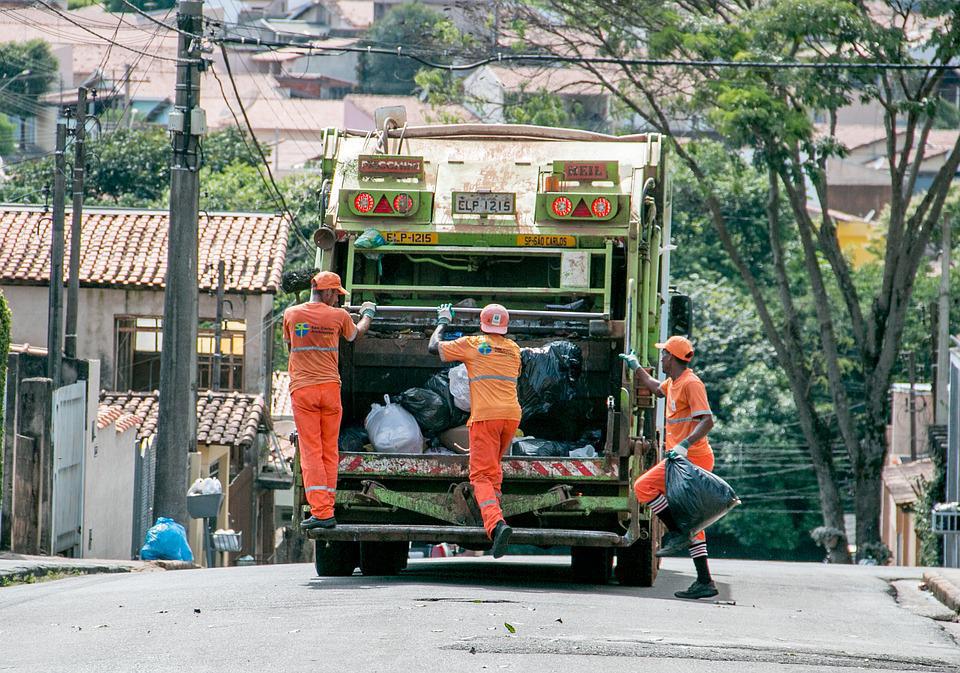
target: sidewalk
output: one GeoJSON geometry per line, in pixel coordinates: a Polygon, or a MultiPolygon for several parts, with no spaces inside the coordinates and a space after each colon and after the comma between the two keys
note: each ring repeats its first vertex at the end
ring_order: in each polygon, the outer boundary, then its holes
{"type": "Polygon", "coordinates": [[[924,572],[923,579],[934,596],[955,613],[960,613],[960,569],[948,568],[936,568],[924,572]]]}
{"type": "Polygon", "coordinates": [[[195,564],[178,561],[149,561],[82,559],[42,556],[31,556],[0,551],[0,587],[10,584],[23,582],[53,574],[66,574],[70,575],[104,573],[145,572],[196,568],[195,564]]]}

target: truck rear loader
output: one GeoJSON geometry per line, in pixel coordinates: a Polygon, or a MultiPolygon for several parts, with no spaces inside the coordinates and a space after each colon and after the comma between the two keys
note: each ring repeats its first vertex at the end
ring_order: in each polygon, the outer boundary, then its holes
{"type": "MultiPolygon", "coordinates": [[[[624,585],[650,586],[657,575],[656,522],[633,494],[632,481],[659,459],[654,397],[638,386],[618,355],[635,350],[646,367],[657,363],[655,342],[671,333],[683,333],[689,323],[689,302],[668,294],[670,206],[666,143],[657,133],[619,137],[577,130],[513,125],[458,124],[406,127],[402,107],[378,110],[378,132],[326,129],[323,138],[322,226],[315,232],[316,268],[338,272],[350,294],[344,307],[354,312],[367,299],[379,307],[367,337],[340,347],[344,430],[362,424],[373,403],[423,383],[445,365],[426,351],[439,302],[454,302],[457,317],[447,332],[476,333],[480,308],[490,302],[502,303],[511,311],[509,334],[522,347],[535,347],[561,338],[579,345],[583,363],[574,399],[555,406],[550,422],[520,429],[575,441],[584,430],[595,430],[597,456],[588,458],[507,455],[503,462],[503,512],[514,531],[511,544],[570,547],[574,576],[582,582],[605,583],[614,575],[624,585]]],[[[340,451],[335,529],[311,529],[318,575],[393,574],[404,569],[410,543],[450,543],[473,549],[489,548],[469,486],[468,455],[340,451]]],[[[302,482],[296,469],[295,512],[304,509],[302,482]]]]}

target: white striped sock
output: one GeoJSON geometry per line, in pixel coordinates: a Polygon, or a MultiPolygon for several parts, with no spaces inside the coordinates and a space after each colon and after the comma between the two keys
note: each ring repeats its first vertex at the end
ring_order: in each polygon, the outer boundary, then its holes
{"type": "Polygon", "coordinates": [[[649,508],[655,513],[658,513],[668,508],[669,504],[667,500],[664,495],[659,495],[653,500],[648,503],[649,508]]]}
{"type": "Polygon", "coordinates": [[[689,548],[689,553],[691,558],[695,558],[708,555],[706,542],[701,542],[693,544],[689,548]]]}

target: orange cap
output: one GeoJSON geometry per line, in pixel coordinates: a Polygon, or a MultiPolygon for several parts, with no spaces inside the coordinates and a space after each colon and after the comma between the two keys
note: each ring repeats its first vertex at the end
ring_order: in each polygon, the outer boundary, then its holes
{"type": "Polygon", "coordinates": [[[311,283],[314,290],[336,289],[342,295],[346,295],[350,294],[342,287],[340,276],[335,273],[327,271],[322,271],[313,276],[311,283]]]}
{"type": "Polygon", "coordinates": [[[669,353],[682,361],[689,362],[692,358],[694,354],[694,350],[690,341],[684,337],[675,335],[668,338],[666,342],[654,344],[656,348],[665,350],[669,353]]]}

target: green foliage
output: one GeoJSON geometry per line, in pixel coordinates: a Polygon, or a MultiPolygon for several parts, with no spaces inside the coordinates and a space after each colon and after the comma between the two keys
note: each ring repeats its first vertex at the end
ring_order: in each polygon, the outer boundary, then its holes
{"type": "Polygon", "coordinates": [[[543,89],[530,93],[522,91],[512,96],[508,96],[504,106],[504,118],[507,123],[525,124],[542,126],[563,127],[569,126],[571,122],[571,115],[568,111],[561,97],[543,89]]]}
{"type": "Polygon", "coordinates": [[[6,115],[0,113],[0,156],[9,154],[14,151],[16,138],[15,137],[16,128],[6,115]]]}
{"type": "MultiPolygon", "coordinates": [[[[240,163],[247,166],[257,166],[262,164],[261,157],[247,132],[236,127],[228,127],[210,134],[203,140],[203,147],[204,167],[215,173],[220,172],[232,164],[240,163]]],[[[271,152],[270,148],[261,144],[264,156],[269,157],[271,152]]]]}
{"type": "Polygon", "coordinates": [[[100,0],[67,0],[67,9],[71,11],[98,4],[100,4],[100,0]]]}
{"type": "Polygon", "coordinates": [[[13,116],[24,117],[36,117],[41,107],[37,99],[48,91],[57,74],[58,63],[46,41],[39,39],[26,41],[0,43],[0,86],[3,90],[0,94],[0,112],[13,116]]]}
{"type": "MultiPolygon", "coordinates": [[[[371,27],[366,37],[367,44],[375,47],[396,48],[429,53],[433,60],[435,52],[447,49],[459,50],[469,46],[472,42],[470,38],[461,34],[450,20],[419,2],[394,5],[384,16],[371,27]]],[[[421,65],[412,60],[377,54],[362,54],[360,59],[359,78],[361,88],[365,93],[399,95],[413,94],[417,85],[415,79],[421,65]]],[[[435,60],[441,62],[450,60],[438,55],[435,60]]]]}
{"type": "Polygon", "coordinates": [[[920,497],[914,508],[914,521],[916,534],[920,543],[918,558],[918,564],[925,566],[939,566],[943,558],[943,536],[934,533],[932,529],[931,513],[935,505],[946,501],[946,475],[947,471],[945,445],[931,439],[929,443],[931,450],[930,454],[934,467],[934,476],[932,480],[922,480],[921,484],[920,497]]]}
{"type": "MultiPolygon", "coordinates": [[[[3,354],[0,358],[0,395],[5,394],[5,381],[7,369],[7,354],[9,350],[11,334],[11,327],[12,315],[2,290],[0,290],[0,354],[3,354]]],[[[2,437],[5,431],[3,407],[0,403],[0,437],[2,437]]],[[[3,461],[0,461],[0,494],[2,490],[3,478],[2,480],[3,461]]],[[[4,405],[7,400],[3,399],[4,405]]]]}

